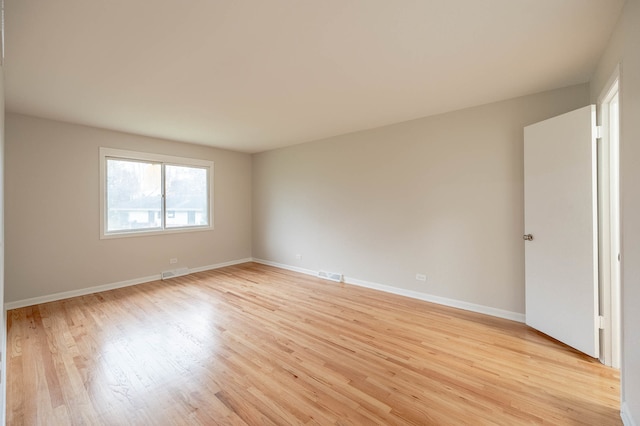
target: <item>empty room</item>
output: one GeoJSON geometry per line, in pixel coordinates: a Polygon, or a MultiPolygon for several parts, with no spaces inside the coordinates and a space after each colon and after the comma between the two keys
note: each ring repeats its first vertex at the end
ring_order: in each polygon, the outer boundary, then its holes
{"type": "Polygon", "coordinates": [[[640,426],[640,101],[640,0],[326,0],[99,1],[95,0],[3,0],[0,136],[0,306],[0,416],[6,425],[510,425],[531,424],[640,426]]]}

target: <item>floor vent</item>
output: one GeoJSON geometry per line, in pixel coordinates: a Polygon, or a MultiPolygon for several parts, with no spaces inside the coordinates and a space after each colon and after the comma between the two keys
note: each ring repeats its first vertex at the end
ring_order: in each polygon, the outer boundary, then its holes
{"type": "Polygon", "coordinates": [[[185,267],[184,268],[180,268],[172,270],[162,272],[161,275],[161,279],[164,280],[189,274],[189,269],[185,267]]]}
{"type": "Polygon", "coordinates": [[[319,277],[325,279],[337,282],[342,282],[343,280],[343,275],[338,273],[323,271],[319,271],[318,274],[319,277]]]}

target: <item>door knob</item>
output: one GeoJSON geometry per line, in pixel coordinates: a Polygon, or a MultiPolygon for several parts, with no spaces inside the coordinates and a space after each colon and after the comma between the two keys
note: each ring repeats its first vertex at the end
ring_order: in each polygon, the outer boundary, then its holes
{"type": "Polygon", "coordinates": [[[523,239],[527,241],[532,241],[533,239],[533,238],[532,234],[525,234],[524,236],[523,234],[523,239]]]}

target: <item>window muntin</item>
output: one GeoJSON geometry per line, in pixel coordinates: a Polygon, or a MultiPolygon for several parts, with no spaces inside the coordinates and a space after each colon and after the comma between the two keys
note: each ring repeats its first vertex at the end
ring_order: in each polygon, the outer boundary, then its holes
{"type": "Polygon", "coordinates": [[[212,207],[213,163],[209,161],[119,150],[100,148],[101,190],[101,238],[109,238],[136,235],[213,229],[212,207]]]}

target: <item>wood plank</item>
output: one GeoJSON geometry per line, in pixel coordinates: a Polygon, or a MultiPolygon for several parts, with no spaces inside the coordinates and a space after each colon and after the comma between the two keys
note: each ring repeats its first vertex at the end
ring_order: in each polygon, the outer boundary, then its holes
{"type": "Polygon", "coordinates": [[[528,424],[533,423],[619,425],[619,371],[606,367],[568,347],[518,323],[343,284],[253,263],[246,264],[8,311],[7,416],[10,425],[69,424],[251,424],[528,424]]]}

